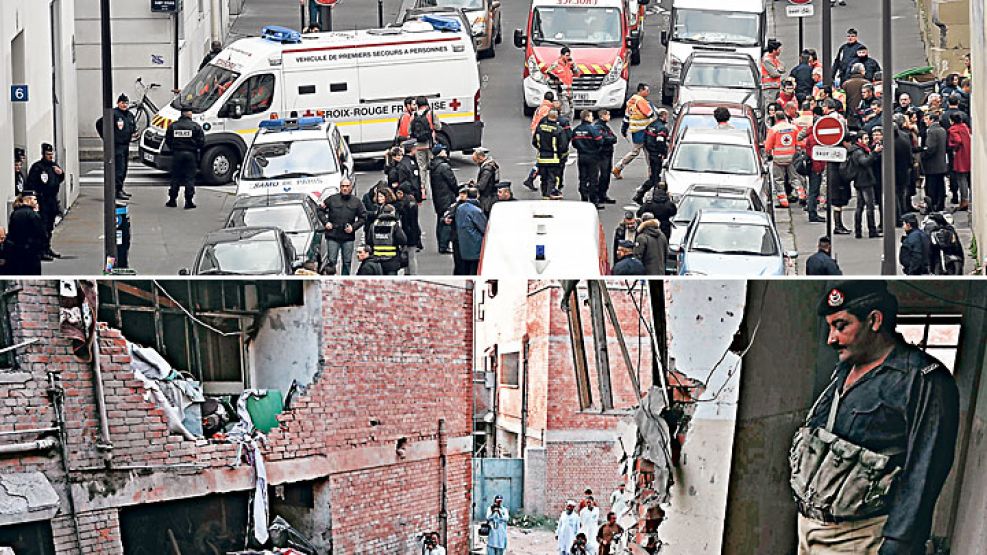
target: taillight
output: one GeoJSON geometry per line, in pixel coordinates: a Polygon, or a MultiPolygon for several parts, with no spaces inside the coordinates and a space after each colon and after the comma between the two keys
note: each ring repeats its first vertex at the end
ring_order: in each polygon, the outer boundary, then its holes
{"type": "Polygon", "coordinates": [[[480,106],[481,98],[481,89],[477,89],[474,98],[474,121],[478,123],[481,119],[481,110],[480,106]]]}

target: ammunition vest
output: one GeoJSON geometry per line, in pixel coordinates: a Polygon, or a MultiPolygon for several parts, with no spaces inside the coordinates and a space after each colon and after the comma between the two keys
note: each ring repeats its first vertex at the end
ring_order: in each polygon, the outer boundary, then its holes
{"type": "Polygon", "coordinates": [[[808,424],[820,400],[811,408],[806,424],[796,432],[790,453],[791,476],[790,483],[796,501],[803,516],[824,522],[834,523],[861,520],[887,514],[889,493],[902,469],[891,463],[892,457],[904,451],[898,450],[878,453],[839,438],[832,431],[840,401],[839,386],[835,380],[830,386],[836,391],[825,428],[812,428],[808,424]]]}

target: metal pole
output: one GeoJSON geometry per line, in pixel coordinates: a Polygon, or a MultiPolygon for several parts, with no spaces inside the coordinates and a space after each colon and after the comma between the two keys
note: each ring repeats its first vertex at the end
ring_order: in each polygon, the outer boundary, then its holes
{"type": "Polygon", "coordinates": [[[799,57],[801,54],[804,49],[804,17],[799,17],[798,20],[799,45],[799,57]]]}
{"type": "MultiPolygon", "coordinates": [[[[883,239],[882,275],[896,275],[897,262],[895,248],[895,199],[893,193],[895,189],[895,152],[894,143],[897,133],[893,121],[893,109],[884,109],[882,113],[882,124],[884,135],[884,148],[882,156],[883,165],[882,180],[882,205],[881,212],[883,239]]],[[[893,49],[892,43],[891,0],[882,0],[882,63],[885,73],[882,83],[882,95],[886,106],[893,106],[889,102],[893,97],[892,87],[893,49]]]]}
{"type": "Polygon", "coordinates": [[[174,14],[174,26],[173,49],[173,89],[177,91],[180,88],[179,85],[180,80],[179,75],[179,58],[180,54],[179,49],[179,20],[180,14],[177,8],[174,14]]]}
{"type": "Polygon", "coordinates": [[[377,0],[378,27],[383,28],[384,26],[384,15],[383,0],[377,0]]]}
{"type": "Polygon", "coordinates": [[[113,96],[112,49],[110,0],[100,0],[101,34],[101,65],[102,87],[103,121],[103,164],[104,168],[103,197],[104,268],[113,268],[117,255],[115,213],[115,175],[114,152],[113,96]]]}
{"type": "Polygon", "coordinates": [[[326,32],[331,31],[331,7],[327,6],[320,6],[320,32],[326,32]]]}
{"type": "MultiPolygon", "coordinates": [[[[825,86],[832,86],[833,82],[832,69],[833,62],[832,43],[832,6],[828,0],[823,0],[821,4],[822,10],[822,47],[823,81],[825,86]]],[[[835,247],[832,242],[834,223],[831,189],[834,177],[833,163],[826,163],[826,171],[827,227],[826,235],[831,241],[831,254],[835,254],[835,247]]]]}
{"type": "Polygon", "coordinates": [[[305,19],[305,15],[306,7],[304,3],[300,3],[300,30],[304,30],[306,27],[305,19]]]}

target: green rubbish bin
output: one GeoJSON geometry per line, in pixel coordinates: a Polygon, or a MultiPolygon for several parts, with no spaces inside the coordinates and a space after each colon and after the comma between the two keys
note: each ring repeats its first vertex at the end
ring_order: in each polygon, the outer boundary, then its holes
{"type": "Polygon", "coordinates": [[[247,398],[246,407],[256,429],[266,434],[272,429],[278,427],[277,415],[283,413],[283,399],[280,390],[266,390],[266,395],[259,397],[251,396],[247,398]]]}
{"type": "Polygon", "coordinates": [[[915,77],[922,76],[931,75],[934,80],[934,68],[931,66],[924,66],[922,67],[916,67],[905,70],[898,73],[893,76],[893,80],[918,80],[923,81],[926,79],[914,79],[915,77]]]}

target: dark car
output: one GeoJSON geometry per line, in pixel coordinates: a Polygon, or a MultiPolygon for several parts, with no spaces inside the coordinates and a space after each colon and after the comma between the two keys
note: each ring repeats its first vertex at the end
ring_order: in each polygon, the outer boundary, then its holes
{"type": "Polygon", "coordinates": [[[321,268],[323,227],[318,215],[318,208],[315,201],[308,193],[279,193],[266,196],[241,196],[235,202],[225,224],[225,228],[249,227],[276,227],[282,230],[292,242],[295,254],[294,264],[299,265],[309,260],[316,260],[321,268]]]}
{"type": "MultiPolygon", "coordinates": [[[[220,230],[207,234],[192,270],[192,275],[291,275],[295,269],[295,253],[291,241],[283,231],[276,227],[240,227],[220,230]]],[[[188,274],[188,269],[181,273],[188,274]]]]}

